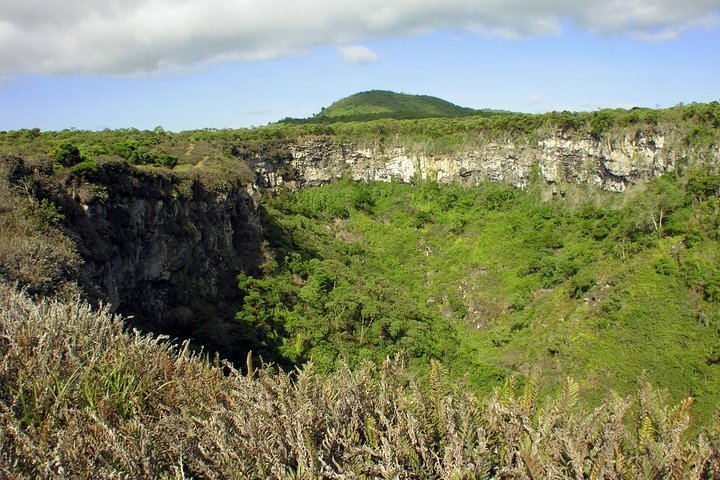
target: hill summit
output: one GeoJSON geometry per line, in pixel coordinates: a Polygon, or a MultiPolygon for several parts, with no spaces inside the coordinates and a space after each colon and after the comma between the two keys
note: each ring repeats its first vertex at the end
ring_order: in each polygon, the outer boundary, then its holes
{"type": "Polygon", "coordinates": [[[304,120],[287,119],[291,121],[303,123],[320,123],[375,120],[388,118],[401,119],[440,118],[495,114],[504,112],[489,110],[478,110],[459,106],[445,100],[436,97],[425,95],[413,95],[382,90],[372,90],[354,94],[333,103],[314,116],[304,120]]]}

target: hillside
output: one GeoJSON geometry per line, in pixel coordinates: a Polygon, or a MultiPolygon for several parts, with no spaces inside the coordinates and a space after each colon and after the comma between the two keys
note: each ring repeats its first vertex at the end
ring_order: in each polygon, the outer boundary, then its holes
{"type": "Polygon", "coordinates": [[[411,119],[457,117],[477,115],[489,115],[509,113],[505,112],[486,110],[477,110],[458,106],[449,102],[435,97],[423,95],[412,95],[380,90],[374,90],[355,94],[337,101],[309,119],[293,121],[308,123],[326,123],[375,120],[382,119],[411,119]]]}
{"type": "Polygon", "coordinates": [[[261,275],[241,278],[240,288],[247,296],[237,317],[265,357],[291,363],[313,361],[317,368],[331,372],[344,361],[356,366],[364,357],[378,361],[401,350],[408,353],[408,365],[422,369],[429,359],[441,359],[452,377],[466,376],[475,390],[484,396],[514,372],[543,377],[542,386],[554,391],[568,375],[579,381],[588,405],[601,401],[609,387],[621,394],[630,393],[643,373],[651,382],[668,390],[674,402],[691,395],[696,399],[695,413],[709,420],[718,407],[720,376],[717,346],[720,342],[720,297],[716,294],[720,273],[716,260],[720,255],[716,209],[720,176],[692,170],[679,177],[668,175],[650,183],[646,190],[627,194],[621,198],[595,190],[567,189],[565,197],[542,200],[547,191],[537,182],[525,192],[489,185],[471,189],[430,183],[418,186],[342,182],[275,197],[266,201],[266,234],[271,248],[261,275]],[[653,225],[662,210],[663,227],[653,225]]]}

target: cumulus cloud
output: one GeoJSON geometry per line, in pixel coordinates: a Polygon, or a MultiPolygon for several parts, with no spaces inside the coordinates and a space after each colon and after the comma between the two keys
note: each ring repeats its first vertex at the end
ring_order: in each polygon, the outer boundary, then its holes
{"type": "Polygon", "coordinates": [[[522,100],[521,103],[524,106],[535,106],[547,101],[547,100],[544,96],[540,95],[529,95],[522,100]]]}
{"type": "Polygon", "coordinates": [[[340,47],[339,52],[342,58],[348,63],[361,65],[377,61],[379,57],[375,52],[364,46],[358,45],[352,45],[354,46],[340,47]]]}
{"type": "MultiPolygon", "coordinates": [[[[360,2],[353,0],[73,0],[0,0],[0,75],[19,73],[132,75],[202,67],[216,62],[260,60],[307,52],[319,46],[352,45],[363,40],[423,34],[439,30],[462,30],[490,36],[515,37],[560,35],[564,21],[595,35],[623,35],[652,40],[672,39],[688,30],[704,27],[717,28],[720,8],[718,0],[549,0],[411,0],[367,0],[360,2]]],[[[343,58],[371,60],[368,52],[360,52],[361,47],[344,47],[343,58]]]]}

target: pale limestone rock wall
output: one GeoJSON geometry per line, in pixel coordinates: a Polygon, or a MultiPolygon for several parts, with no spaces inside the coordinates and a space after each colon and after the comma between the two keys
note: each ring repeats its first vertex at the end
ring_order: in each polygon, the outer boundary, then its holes
{"type": "MultiPolygon", "coordinates": [[[[432,179],[441,182],[462,182],[468,184],[477,184],[483,181],[499,182],[521,188],[528,186],[534,168],[549,183],[572,183],[596,185],[606,190],[621,192],[632,184],[644,182],[655,176],[674,170],[687,153],[668,142],[663,134],[638,131],[635,135],[601,140],[590,137],[581,139],[565,137],[561,134],[543,138],[533,144],[504,141],[483,143],[472,148],[460,149],[451,153],[435,153],[399,145],[391,147],[361,147],[347,143],[339,143],[329,139],[305,140],[291,146],[288,158],[282,162],[257,159],[253,163],[261,185],[270,188],[289,183],[293,187],[323,184],[346,175],[356,181],[396,181],[408,183],[423,179],[432,179]]],[[[715,150],[701,161],[717,163],[719,151],[715,150]]]]}

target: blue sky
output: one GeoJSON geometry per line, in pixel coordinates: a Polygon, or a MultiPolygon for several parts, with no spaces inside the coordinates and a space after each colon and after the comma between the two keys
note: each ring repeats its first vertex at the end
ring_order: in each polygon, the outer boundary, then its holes
{"type": "Polygon", "coordinates": [[[158,125],[173,131],[201,128],[230,128],[265,124],[287,117],[307,117],[338,99],[360,91],[378,89],[438,96],[463,106],[533,112],[556,110],[592,110],[604,107],[660,106],[720,100],[720,2],[715,0],[686,0],[681,9],[668,0],[632,0],[588,3],[553,0],[530,2],[447,0],[441,5],[430,0],[366,1],[364,8],[341,0],[263,0],[126,0],[123,11],[111,0],[78,0],[77,11],[47,8],[39,15],[28,0],[24,9],[0,0],[0,130],[38,127],[44,130],[123,128],[151,129],[158,125]]]}

